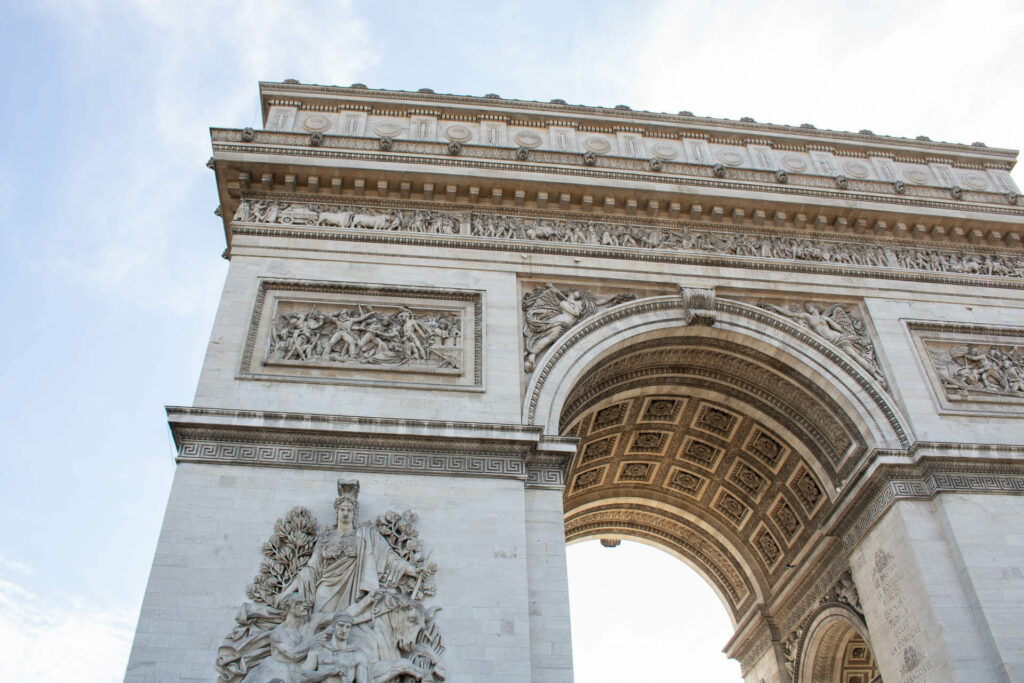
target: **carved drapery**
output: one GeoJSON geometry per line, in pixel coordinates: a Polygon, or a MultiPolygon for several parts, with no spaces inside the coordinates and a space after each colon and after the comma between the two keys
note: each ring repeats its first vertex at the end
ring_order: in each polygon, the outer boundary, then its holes
{"type": "Polygon", "coordinates": [[[886,388],[887,383],[878,361],[875,346],[868,333],[864,322],[854,315],[853,309],[850,305],[839,303],[831,304],[807,301],[802,303],[791,303],[787,308],[767,302],[758,303],[760,307],[791,319],[823,340],[846,352],[852,358],[865,370],[886,388]]]}
{"type": "Polygon", "coordinates": [[[216,666],[220,680],[250,682],[331,680],[394,683],[406,680],[445,680],[444,648],[435,618],[438,608],[425,606],[424,601],[435,594],[436,566],[425,561],[425,552],[416,527],[417,517],[412,511],[383,513],[372,523],[357,525],[359,481],[339,480],[335,505],[337,524],[320,528],[310,510],[296,506],[277,522],[262,550],[264,558],[247,594],[251,602],[243,604],[235,618],[236,624],[219,648],[216,666]]]}
{"type": "Polygon", "coordinates": [[[533,372],[537,358],[571,327],[605,307],[636,299],[633,293],[618,293],[599,297],[587,289],[560,289],[549,283],[542,287],[537,285],[532,291],[523,294],[522,305],[524,323],[522,332],[524,340],[524,372],[533,372]]]}
{"type": "Polygon", "coordinates": [[[325,304],[279,301],[277,315],[272,326],[266,356],[266,363],[291,363],[314,366],[341,367],[354,365],[392,369],[431,371],[461,371],[463,362],[462,317],[459,311],[413,309],[407,306],[325,304]]]}

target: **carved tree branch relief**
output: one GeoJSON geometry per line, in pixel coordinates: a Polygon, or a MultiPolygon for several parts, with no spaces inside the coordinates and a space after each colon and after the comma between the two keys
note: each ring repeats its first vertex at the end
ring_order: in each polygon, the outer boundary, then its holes
{"type": "Polygon", "coordinates": [[[216,665],[220,681],[249,683],[331,681],[393,683],[410,680],[444,681],[446,676],[443,658],[445,651],[435,618],[440,608],[425,606],[424,600],[435,594],[436,565],[426,561],[414,513],[389,511],[371,523],[357,524],[359,481],[339,480],[334,524],[320,528],[310,510],[298,506],[278,520],[269,539],[262,549],[264,557],[258,574],[246,593],[251,601],[243,604],[235,618],[236,625],[219,647],[216,665]]]}

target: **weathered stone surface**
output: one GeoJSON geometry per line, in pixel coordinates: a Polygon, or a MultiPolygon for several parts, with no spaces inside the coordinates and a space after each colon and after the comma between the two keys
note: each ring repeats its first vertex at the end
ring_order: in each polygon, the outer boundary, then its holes
{"type": "Polygon", "coordinates": [[[178,466],[126,680],[212,679],[220,655],[222,680],[287,680],[342,669],[383,683],[400,675],[462,681],[570,681],[572,670],[564,548],[567,539],[642,540],[686,559],[716,590],[738,626],[726,649],[751,683],[833,680],[1015,680],[1024,676],[1017,525],[1024,508],[1022,357],[1024,346],[1024,211],[1009,172],[1017,156],[1009,150],[739,121],[503,99],[263,83],[264,130],[213,129],[213,157],[230,266],[192,408],[169,408],[178,466]],[[357,534],[375,538],[385,568],[353,600],[322,590],[324,552],[344,551],[357,534]],[[365,596],[416,632],[382,638],[389,655],[365,646],[365,596]],[[351,533],[332,505],[337,479],[361,481],[360,518],[378,521],[351,533]]]}

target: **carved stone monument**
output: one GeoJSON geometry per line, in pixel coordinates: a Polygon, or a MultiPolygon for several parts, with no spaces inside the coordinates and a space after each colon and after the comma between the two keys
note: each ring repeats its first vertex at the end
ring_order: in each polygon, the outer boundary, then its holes
{"type": "Polygon", "coordinates": [[[219,649],[216,665],[222,681],[320,681],[337,675],[342,681],[369,681],[385,683],[407,675],[419,681],[445,681],[442,640],[433,616],[440,607],[426,608],[422,600],[434,594],[433,576],[438,568],[425,562],[414,513],[390,511],[378,517],[375,524],[357,525],[359,481],[337,481],[336,525],[320,528],[309,510],[297,506],[275,524],[273,533],[262,549],[265,559],[247,593],[252,602],[244,604],[236,617],[236,625],[219,649]]]}
{"type": "Polygon", "coordinates": [[[1024,206],[1013,178],[1014,150],[725,119],[503,99],[286,83],[261,83],[263,129],[212,128],[212,161],[230,266],[193,405],[166,409],[177,450],[176,472],[125,680],[561,683],[573,680],[564,544],[589,539],[648,542],[684,560],[714,587],[736,628],[725,648],[749,683],[976,681],[1024,680],[1021,518],[1024,513],[1024,206]]]}

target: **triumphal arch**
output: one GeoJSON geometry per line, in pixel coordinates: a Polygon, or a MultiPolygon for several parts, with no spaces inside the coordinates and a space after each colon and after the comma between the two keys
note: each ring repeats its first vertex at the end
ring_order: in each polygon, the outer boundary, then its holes
{"type": "MultiPolygon", "coordinates": [[[[167,408],[177,451],[176,474],[127,673],[127,680],[330,681],[570,681],[572,673],[564,543],[591,538],[652,543],[694,567],[716,590],[736,626],[726,648],[750,683],[1024,680],[1024,211],[1010,173],[1017,152],[993,147],[730,120],[544,102],[286,83],[261,83],[263,128],[212,129],[212,160],[230,266],[193,406],[167,408]]],[[[639,590],[672,591],[626,576],[639,590]]]]}

